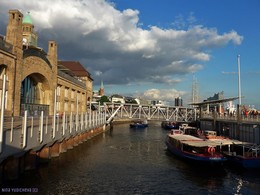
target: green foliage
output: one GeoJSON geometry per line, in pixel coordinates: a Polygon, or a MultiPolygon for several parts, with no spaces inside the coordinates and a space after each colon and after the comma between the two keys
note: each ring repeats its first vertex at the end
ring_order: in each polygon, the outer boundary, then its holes
{"type": "Polygon", "coordinates": [[[132,104],[137,104],[137,101],[134,99],[133,99],[128,102],[132,104]]]}
{"type": "Polygon", "coordinates": [[[99,103],[100,101],[100,105],[103,105],[105,101],[106,102],[110,102],[107,96],[103,96],[101,97],[99,103]]]}

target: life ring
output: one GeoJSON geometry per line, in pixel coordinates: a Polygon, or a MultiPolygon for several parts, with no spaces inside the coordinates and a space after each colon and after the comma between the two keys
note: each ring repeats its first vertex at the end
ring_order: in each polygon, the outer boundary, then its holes
{"type": "Polygon", "coordinates": [[[215,148],[213,147],[208,147],[208,153],[213,154],[215,153],[215,148]]]}
{"type": "Polygon", "coordinates": [[[201,135],[201,131],[199,130],[197,130],[197,135],[201,135]]]}

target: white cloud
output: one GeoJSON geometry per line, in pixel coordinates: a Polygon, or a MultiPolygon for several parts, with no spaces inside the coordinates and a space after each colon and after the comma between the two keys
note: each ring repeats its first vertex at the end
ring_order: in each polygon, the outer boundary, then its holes
{"type": "MultiPolygon", "coordinates": [[[[164,83],[170,85],[175,85],[180,82],[183,75],[196,72],[203,68],[202,63],[209,61],[211,56],[209,52],[212,49],[226,46],[230,41],[234,44],[241,44],[243,38],[233,30],[220,35],[215,28],[207,28],[200,25],[191,26],[185,30],[168,29],[164,29],[151,25],[149,29],[143,29],[140,23],[138,10],[128,9],[121,11],[117,10],[113,2],[109,2],[104,0],[32,0],[28,1],[6,0],[1,0],[1,4],[0,11],[2,18],[0,22],[7,21],[8,15],[8,10],[16,8],[20,9],[24,14],[29,10],[39,36],[39,40],[40,48],[47,44],[47,40],[56,40],[58,44],[59,58],[65,60],[76,60],[81,62],[92,74],[98,85],[101,77],[108,84],[112,84],[149,83],[164,83]]],[[[183,16],[179,15],[175,25],[185,26],[183,16]]],[[[197,21],[192,12],[188,19],[189,25],[197,21]]],[[[145,94],[150,94],[150,90],[145,94]]]]}
{"type": "Polygon", "coordinates": [[[183,91],[179,91],[175,89],[150,89],[146,91],[145,91],[143,95],[144,98],[152,100],[161,100],[165,101],[170,100],[174,101],[175,98],[180,97],[181,97],[187,93],[183,91]]]}

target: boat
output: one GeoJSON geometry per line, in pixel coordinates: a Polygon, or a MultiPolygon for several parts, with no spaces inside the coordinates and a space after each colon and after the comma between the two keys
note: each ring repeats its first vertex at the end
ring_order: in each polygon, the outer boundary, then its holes
{"type": "Polygon", "coordinates": [[[184,134],[192,135],[196,137],[198,137],[202,139],[216,140],[220,140],[229,139],[228,137],[222,136],[218,136],[216,131],[210,130],[201,130],[195,127],[185,126],[181,128],[186,133],[184,134]]]}
{"type": "Polygon", "coordinates": [[[242,143],[236,144],[238,143],[234,143],[230,144],[227,151],[223,151],[223,153],[226,157],[227,158],[229,163],[232,165],[238,166],[247,169],[260,169],[260,145],[253,144],[251,143],[242,143]]]}
{"type": "Polygon", "coordinates": [[[218,136],[213,132],[215,131],[204,131],[204,136],[205,134],[206,139],[216,143],[218,146],[219,144],[222,153],[227,159],[228,164],[238,166],[247,169],[260,169],[260,145],[254,144],[249,142],[245,142],[233,139],[223,136],[218,136]]]}
{"type": "Polygon", "coordinates": [[[205,138],[203,137],[199,136],[203,134],[198,133],[201,131],[197,128],[192,126],[190,126],[187,124],[183,124],[178,128],[182,131],[183,131],[184,134],[193,136],[201,138],[205,138]]]}
{"type": "Polygon", "coordinates": [[[144,128],[148,127],[148,123],[147,120],[143,121],[139,120],[141,121],[134,121],[130,124],[130,128],[144,128]]]}
{"type": "Polygon", "coordinates": [[[216,164],[214,165],[221,164],[222,165],[227,159],[221,152],[220,143],[205,139],[201,139],[201,138],[186,134],[180,129],[176,130],[171,130],[167,135],[166,140],[165,142],[168,150],[174,155],[186,160],[190,160],[194,162],[211,165],[216,164]]]}
{"type": "Polygon", "coordinates": [[[179,124],[173,121],[162,121],[161,123],[161,127],[164,129],[168,130],[173,129],[178,129],[179,128],[179,124]]]}

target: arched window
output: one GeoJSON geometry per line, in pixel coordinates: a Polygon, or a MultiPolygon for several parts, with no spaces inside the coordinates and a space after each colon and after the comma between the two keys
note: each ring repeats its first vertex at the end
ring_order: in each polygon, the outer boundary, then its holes
{"type": "Polygon", "coordinates": [[[36,103],[37,97],[36,82],[29,77],[27,77],[27,79],[26,77],[22,83],[21,88],[21,103],[36,103]]]}

